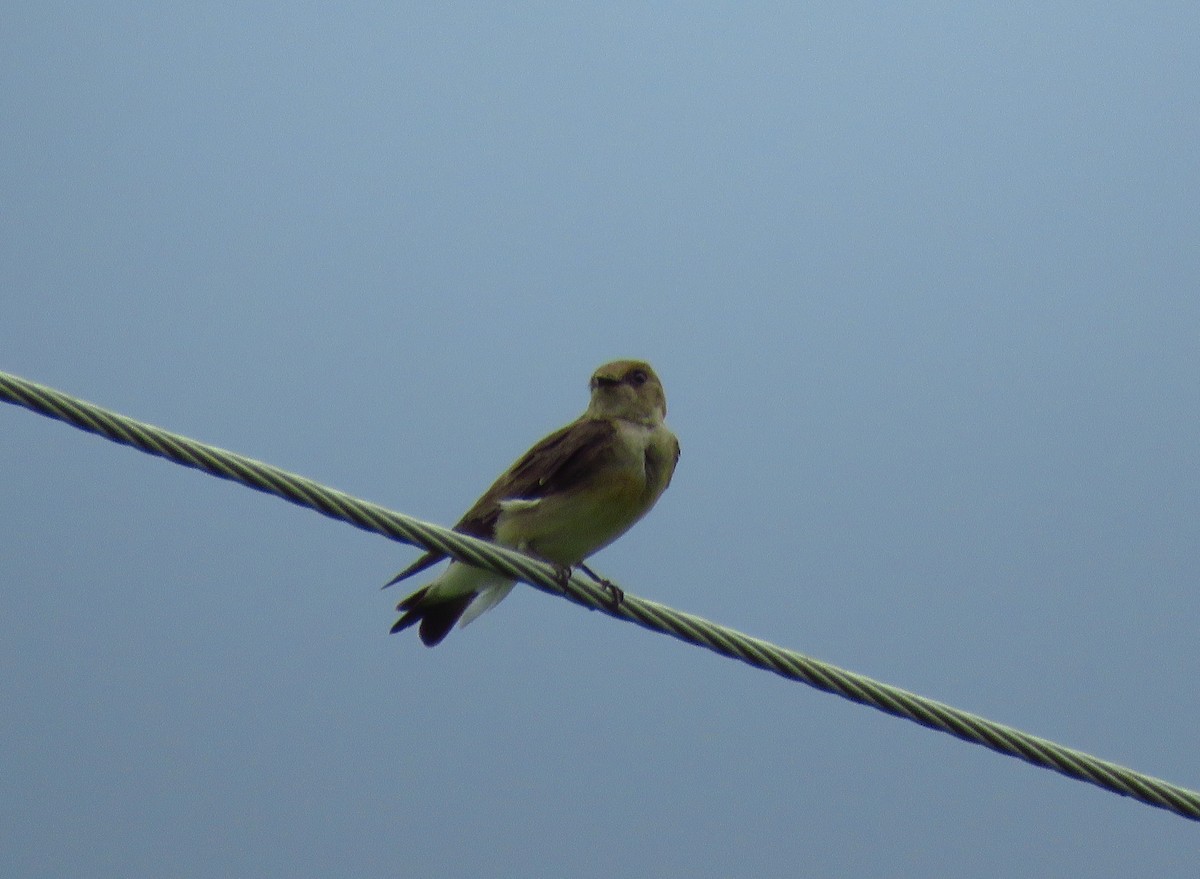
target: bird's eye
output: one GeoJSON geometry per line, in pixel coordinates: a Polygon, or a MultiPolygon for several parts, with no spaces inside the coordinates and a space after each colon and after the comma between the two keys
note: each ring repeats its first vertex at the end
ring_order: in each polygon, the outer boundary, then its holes
{"type": "Polygon", "coordinates": [[[641,369],[631,372],[628,378],[629,383],[635,387],[638,387],[644,384],[648,379],[647,373],[641,369]]]}

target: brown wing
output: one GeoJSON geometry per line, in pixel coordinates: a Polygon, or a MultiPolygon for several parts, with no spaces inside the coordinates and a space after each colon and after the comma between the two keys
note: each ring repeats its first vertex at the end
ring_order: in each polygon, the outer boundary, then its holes
{"type": "MultiPolygon", "coordinates": [[[[533,500],[563,492],[576,485],[601,466],[611,451],[610,442],[617,428],[610,420],[580,419],[543,438],[513,464],[463,516],[453,530],[485,539],[492,539],[501,509],[500,502],[511,499],[533,500]]],[[[447,556],[441,553],[428,552],[390,580],[385,587],[405,579],[438,563],[447,556]]]]}

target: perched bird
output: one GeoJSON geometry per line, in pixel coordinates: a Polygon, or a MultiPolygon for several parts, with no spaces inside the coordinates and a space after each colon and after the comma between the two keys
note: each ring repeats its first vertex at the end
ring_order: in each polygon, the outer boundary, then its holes
{"type": "MultiPolygon", "coordinates": [[[[591,403],[578,419],[541,440],[504,472],[453,529],[531,554],[554,565],[564,578],[587,557],[613,542],[650,510],[669,484],[679,456],[679,441],[665,424],[666,402],[662,385],[648,362],[621,359],[597,368],[590,381],[591,403]]],[[[512,590],[516,580],[453,560],[442,574],[400,602],[396,609],[404,614],[390,630],[394,633],[419,623],[419,636],[427,647],[440,643],[457,621],[463,626],[502,600],[512,590]]],[[[391,585],[427,569],[446,557],[430,551],[384,585],[391,585]]],[[[615,603],[621,600],[620,590],[601,580],[613,592],[615,603]]]]}

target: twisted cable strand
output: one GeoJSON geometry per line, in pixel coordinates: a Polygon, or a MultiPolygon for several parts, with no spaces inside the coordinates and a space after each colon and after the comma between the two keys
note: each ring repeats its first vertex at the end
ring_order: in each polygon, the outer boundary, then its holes
{"type": "Polygon", "coordinates": [[[447,554],[463,562],[520,579],[545,592],[564,597],[588,609],[597,610],[819,689],[1122,795],[1200,822],[1200,793],[1170,783],[800,654],[703,619],[627,593],[623,602],[614,609],[608,591],[576,575],[560,585],[551,566],[517,552],[392,511],[258,461],[136,421],[18,377],[0,371],[0,398],[117,442],[272,495],[389,538],[447,554]]]}

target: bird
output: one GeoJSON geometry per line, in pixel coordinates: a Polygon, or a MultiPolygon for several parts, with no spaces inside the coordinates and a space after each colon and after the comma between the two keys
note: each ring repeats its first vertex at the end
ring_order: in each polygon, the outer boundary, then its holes
{"type": "MultiPolygon", "coordinates": [[[[621,602],[624,593],[583,565],[584,559],[618,539],[654,506],[671,481],[680,453],[679,441],[665,423],[666,399],[659,377],[646,361],[621,359],[597,367],[590,380],[590,401],[582,416],[539,441],[507,469],[461,518],[453,530],[530,554],[553,565],[563,583],[577,566],[610,590],[615,605],[621,602]]],[[[397,604],[402,615],[390,630],[395,634],[417,624],[420,640],[430,648],[440,643],[457,623],[463,627],[506,597],[516,583],[515,579],[452,559],[446,570],[397,604]]],[[[385,588],[428,569],[446,558],[445,554],[430,550],[386,583],[385,588]]]]}

